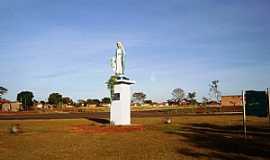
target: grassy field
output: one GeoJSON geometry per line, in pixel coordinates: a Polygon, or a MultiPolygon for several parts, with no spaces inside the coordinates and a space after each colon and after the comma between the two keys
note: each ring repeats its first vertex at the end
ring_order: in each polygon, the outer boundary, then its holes
{"type": "Polygon", "coordinates": [[[107,132],[99,133],[81,133],[72,131],[72,126],[83,125],[87,125],[95,127],[100,125],[105,127],[104,124],[98,124],[97,122],[85,119],[69,120],[35,120],[13,121],[0,121],[0,159],[6,160],[17,159],[29,160],[44,159],[63,159],[67,160],[82,159],[88,160],[95,159],[99,160],[110,159],[122,159],[126,160],[133,159],[135,160],[140,159],[162,159],[166,160],[177,159],[222,159],[226,160],[239,159],[270,159],[270,126],[266,118],[248,117],[248,138],[246,141],[241,134],[241,116],[236,115],[232,116],[185,116],[173,117],[173,124],[163,124],[163,117],[157,118],[134,118],[132,123],[143,124],[145,130],[139,131],[116,133],[107,132]],[[10,133],[9,129],[12,124],[19,124],[23,132],[15,135],[10,133]]]}

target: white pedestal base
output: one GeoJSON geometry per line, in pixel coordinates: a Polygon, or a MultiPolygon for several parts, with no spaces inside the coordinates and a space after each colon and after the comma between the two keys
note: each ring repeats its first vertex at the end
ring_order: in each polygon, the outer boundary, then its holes
{"type": "Polygon", "coordinates": [[[114,93],[112,97],[112,102],[110,112],[110,120],[112,124],[117,125],[130,125],[131,123],[130,103],[131,101],[130,85],[135,83],[134,81],[124,80],[118,80],[116,84],[114,86],[114,93]]]}

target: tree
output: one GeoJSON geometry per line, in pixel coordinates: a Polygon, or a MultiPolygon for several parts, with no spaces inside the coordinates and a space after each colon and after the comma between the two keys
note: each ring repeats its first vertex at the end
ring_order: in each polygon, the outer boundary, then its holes
{"type": "Polygon", "coordinates": [[[202,99],[202,103],[205,107],[209,101],[210,100],[206,97],[203,97],[202,99]]]}
{"type": "Polygon", "coordinates": [[[62,100],[63,104],[69,104],[67,105],[73,104],[73,102],[71,98],[67,97],[63,97],[62,100]]]}
{"type": "Polygon", "coordinates": [[[172,97],[173,95],[172,101],[179,103],[180,102],[184,99],[185,95],[185,94],[184,90],[180,88],[177,88],[173,90],[172,93],[172,97]]]}
{"type": "Polygon", "coordinates": [[[33,101],[33,105],[37,105],[38,103],[38,102],[35,98],[33,101]]]}
{"type": "Polygon", "coordinates": [[[5,88],[1,86],[0,87],[0,100],[2,96],[2,95],[6,94],[8,90],[5,88]]]}
{"type": "Polygon", "coordinates": [[[86,103],[90,105],[93,104],[93,100],[92,99],[88,99],[87,98],[86,103]]]}
{"type": "Polygon", "coordinates": [[[111,76],[109,80],[106,82],[107,86],[107,88],[108,88],[110,92],[110,96],[112,96],[114,92],[114,86],[117,79],[118,78],[114,75],[112,76],[111,76]]]}
{"type": "Polygon", "coordinates": [[[105,97],[100,101],[105,104],[110,104],[111,103],[111,99],[109,97],[105,97]]]}
{"type": "Polygon", "coordinates": [[[145,105],[146,104],[148,104],[152,105],[153,104],[152,100],[144,100],[145,105]]]}
{"type": "Polygon", "coordinates": [[[214,98],[216,102],[220,102],[221,97],[221,93],[218,88],[218,86],[219,80],[216,80],[212,81],[209,85],[210,89],[209,90],[209,94],[211,98],[212,96],[213,100],[214,98]]]}
{"type": "Polygon", "coordinates": [[[101,105],[100,104],[100,100],[98,99],[93,99],[92,102],[93,100],[93,104],[95,104],[97,106],[101,105]]]}
{"type": "Polygon", "coordinates": [[[87,104],[92,105],[97,105],[97,107],[100,103],[99,99],[87,99],[86,102],[87,104]]]}
{"type": "Polygon", "coordinates": [[[30,91],[23,91],[17,94],[17,101],[18,101],[22,103],[22,106],[24,110],[28,110],[30,106],[33,106],[33,98],[34,96],[32,92],[30,91]]]}
{"type": "Polygon", "coordinates": [[[84,99],[79,99],[78,101],[78,105],[79,107],[83,107],[87,105],[88,104],[87,101],[83,100],[84,99]]]}
{"type": "Polygon", "coordinates": [[[194,100],[196,96],[196,92],[189,92],[187,95],[187,99],[192,100],[194,100]]]}
{"type": "Polygon", "coordinates": [[[210,100],[206,97],[203,97],[202,99],[202,103],[206,103],[210,100]]]}
{"type": "Polygon", "coordinates": [[[48,103],[55,106],[59,106],[62,102],[62,95],[58,93],[52,93],[49,95],[48,102],[48,103]]]}
{"type": "Polygon", "coordinates": [[[39,102],[44,106],[46,103],[46,102],[42,100],[42,101],[39,102]]]}
{"type": "Polygon", "coordinates": [[[187,95],[187,99],[190,100],[192,104],[198,103],[197,102],[195,98],[196,96],[196,92],[189,92],[187,95]]]}
{"type": "Polygon", "coordinates": [[[135,92],[135,94],[134,92],[132,96],[133,102],[141,104],[143,103],[146,97],[146,96],[147,95],[142,92],[135,92]]]}

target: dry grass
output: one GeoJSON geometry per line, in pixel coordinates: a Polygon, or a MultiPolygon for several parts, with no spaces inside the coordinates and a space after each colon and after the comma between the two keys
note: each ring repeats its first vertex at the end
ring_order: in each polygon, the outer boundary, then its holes
{"type": "Polygon", "coordinates": [[[63,159],[67,160],[82,159],[135,159],[167,159],[223,159],[227,160],[236,159],[270,159],[270,131],[268,122],[266,118],[248,117],[248,127],[249,135],[248,140],[244,140],[241,135],[241,116],[185,116],[173,117],[173,124],[163,124],[163,118],[137,118],[133,119],[133,123],[144,125],[144,131],[125,132],[121,133],[75,133],[71,131],[71,127],[75,125],[86,125],[93,126],[100,125],[95,122],[84,119],[72,120],[35,120],[13,121],[0,121],[0,159],[6,160],[17,159],[33,160],[40,159],[63,159]],[[8,130],[12,124],[20,124],[23,132],[16,135],[10,134],[8,130]]]}

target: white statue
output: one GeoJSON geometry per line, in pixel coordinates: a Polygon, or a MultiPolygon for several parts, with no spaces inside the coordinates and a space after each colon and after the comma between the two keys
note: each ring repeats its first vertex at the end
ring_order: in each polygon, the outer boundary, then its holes
{"type": "Polygon", "coordinates": [[[115,75],[124,75],[124,62],[125,50],[123,44],[121,42],[117,42],[116,54],[115,55],[112,59],[112,66],[113,70],[115,73],[115,75]]]}

